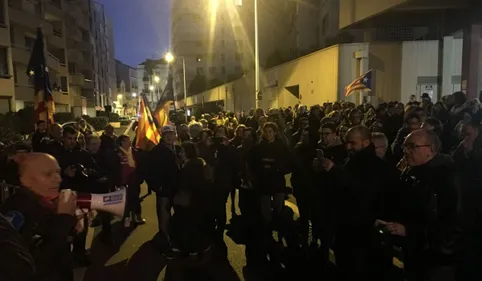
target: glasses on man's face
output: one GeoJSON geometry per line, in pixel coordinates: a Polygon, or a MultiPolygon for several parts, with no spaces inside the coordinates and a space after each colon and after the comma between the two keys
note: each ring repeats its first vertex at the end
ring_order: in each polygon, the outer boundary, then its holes
{"type": "Polygon", "coordinates": [[[413,151],[419,148],[425,147],[429,147],[431,146],[430,144],[418,145],[414,143],[404,143],[403,146],[403,148],[409,150],[409,151],[413,151]]]}

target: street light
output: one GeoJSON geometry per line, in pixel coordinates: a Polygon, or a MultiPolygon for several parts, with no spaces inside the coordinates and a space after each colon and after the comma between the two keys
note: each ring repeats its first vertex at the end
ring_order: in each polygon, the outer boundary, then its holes
{"type": "Polygon", "coordinates": [[[133,92],[132,94],[132,98],[133,96],[135,98],[137,95],[137,93],[133,92]]]}
{"type": "Polygon", "coordinates": [[[174,57],[172,53],[168,52],[165,56],[165,59],[167,63],[171,63],[174,59],[174,57]]]}
{"type": "Polygon", "coordinates": [[[118,94],[117,97],[118,99],[122,99],[123,95],[122,94],[118,94]]]}
{"type": "MultiPolygon", "coordinates": [[[[186,73],[185,58],[183,57],[181,57],[182,61],[183,75],[183,86],[184,96],[184,100],[185,114],[187,111],[187,90],[186,77],[186,73]]],[[[169,63],[173,61],[174,61],[174,56],[171,52],[167,52],[165,56],[165,60],[169,63]]],[[[187,116],[186,117],[187,119],[187,116]]]]}
{"type": "Polygon", "coordinates": [[[157,94],[157,99],[160,99],[160,89],[159,85],[160,81],[160,77],[156,75],[155,77],[154,75],[154,80],[156,84],[157,94]]]}
{"type": "Polygon", "coordinates": [[[152,84],[150,87],[149,85],[149,90],[152,91],[154,91],[154,87],[152,84]]]}

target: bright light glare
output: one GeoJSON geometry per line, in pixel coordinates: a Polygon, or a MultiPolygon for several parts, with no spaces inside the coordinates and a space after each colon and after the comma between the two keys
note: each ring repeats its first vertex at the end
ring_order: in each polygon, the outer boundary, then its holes
{"type": "Polygon", "coordinates": [[[132,97],[136,97],[137,95],[137,93],[133,92],[132,95],[132,97]]]}
{"type": "Polygon", "coordinates": [[[160,82],[160,77],[159,76],[155,76],[154,79],[155,82],[158,83],[160,82]]]}
{"type": "Polygon", "coordinates": [[[151,85],[149,88],[152,92],[154,90],[154,86],[151,85]]]}
{"type": "Polygon", "coordinates": [[[123,97],[122,94],[118,94],[117,97],[119,99],[121,99],[123,97]]]}
{"type": "Polygon", "coordinates": [[[165,60],[169,63],[173,61],[174,59],[174,57],[172,53],[170,52],[168,52],[165,56],[165,60]]]}

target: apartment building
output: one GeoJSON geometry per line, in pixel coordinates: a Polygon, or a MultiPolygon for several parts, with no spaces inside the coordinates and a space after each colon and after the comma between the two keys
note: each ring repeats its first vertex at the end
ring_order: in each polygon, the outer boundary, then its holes
{"type": "MultiPolygon", "coordinates": [[[[15,111],[34,105],[34,89],[31,81],[25,74],[35,39],[37,27],[42,27],[45,39],[47,66],[49,70],[57,112],[72,112],[77,115],[86,114],[95,115],[95,110],[102,110],[106,102],[101,102],[96,100],[98,93],[102,94],[109,93],[109,88],[96,81],[96,76],[102,76],[101,72],[112,75],[108,67],[93,69],[98,62],[97,53],[93,52],[98,48],[99,42],[94,40],[96,18],[92,12],[95,4],[90,0],[0,0],[0,113],[15,111]]],[[[108,56],[113,50],[111,45],[105,43],[105,47],[100,53],[108,56]]],[[[107,60],[101,62],[106,65],[111,61],[107,60]]]]}
{"type": "Polygon", "coordinates": [[[136,69],[116,59],[116,64],[115,68],[117,80],[117,95],[113,103],[115,106],[115,112],[116,112],[122,115],[129,115],[133,116],[136,113],[137,103],[139,95],[137,77],[137,73],[136,69]]]}
{"type": "MultiPolygon", "coordinates": [[[[138,93],[142,93],[146,95],[147,100],[152,107],[156,105],[161,96],[161,95],[167,84],[168,79],[170,70],[169,69],[169,64],[163,59],[148,59],[143,62],[137,66],[136,71],[136,75],[137,87],[138,93]]],[[[182,74],[181,77],[182,80],[182,74]]]]}
{"type": "Polygon", "coordinates": [[[248,51],[248,42],[240,19],[237,15],[235,1],[185,0],[172,1],[171,22],[171,49],[175,59],[172,63],[174,91],[176,96],[182,96],[184,87],[183,80],[183,67],[182,58],[184,58],[186,79],[188,94],[201,91],[205,88],[221,84],[225,81],[242,76],[246,69],[249,69],[249,61],[253,61],[248,51]]]}
{"type": "Polygon", "coordinates": [[[110,101],[112,101],[112,96],[116,97],[116,89],[115,66],[112,25],[107,18],[103,4],[92,2],[91,11],[91,32],[93,44],[93,63],[94,95],[92,101],[92,105],[94,105],[96,110],[103,110],[106,105],[110,105],[110,101]]]}

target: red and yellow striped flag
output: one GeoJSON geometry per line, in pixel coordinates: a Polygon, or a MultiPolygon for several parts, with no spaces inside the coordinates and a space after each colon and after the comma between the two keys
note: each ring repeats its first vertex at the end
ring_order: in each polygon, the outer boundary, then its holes
{"type": "Polygon", "coordinates": [[[165,101],[163,102],[158,104],[158,105],[154,112],[154,118],[158,128],[161,128],[169,124],[169,111],[170,105],[174,102],[172,101],[165,101]]]}
{"type": "Polygon", "coordinates": [[[151,111],[148,105],[146,104],[144,96],[142,94],[140,103],[138,125],[136,135],[136,147],[143,150],[150,150],[159,143],[160,139],[160,134],[156,125],[152,117],[151,111]]]}

